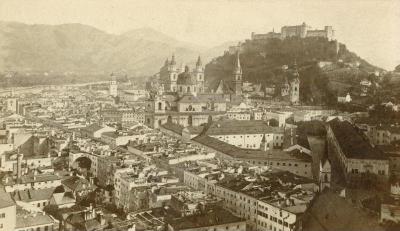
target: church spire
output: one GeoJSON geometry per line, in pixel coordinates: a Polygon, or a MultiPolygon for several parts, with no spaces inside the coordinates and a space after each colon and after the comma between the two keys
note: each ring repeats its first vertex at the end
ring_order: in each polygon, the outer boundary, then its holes
{"type": "Polygon", "coordinates": [[[175,56],[173,53],[171,60],[170,65],[176,65],[175,56]]]}
{"type": "Polygon", "coordinates": [[[202,63],[201,58],[199,55],[196,63],[197,68],[198,67],[202,66],[202,63]]]}
{"type": "Polygon", "coordinates": [[[242,71],[240,62],[239,53],[240,52],[236,52],[236,56],[234,68],[234,72],[237,73],[241,73],[242,71]]]}
{"type": "Polygon", "coordinates": [[[240,63],[239,52],[237,52],[235,61],[233,73],[233,77],[234,91],[236,95],[241,95],[242,93],[242,69],[240,63]]]}

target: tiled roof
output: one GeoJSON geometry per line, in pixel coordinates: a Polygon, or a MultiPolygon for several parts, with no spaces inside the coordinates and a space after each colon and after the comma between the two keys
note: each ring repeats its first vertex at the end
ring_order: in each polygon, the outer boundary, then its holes
{"type": "Polygon", "coordinates": [[[54,224],[54,223],[53,219],[49,216],[44,214],[38,213],[37,213],[33,215],[32,214],[28,215],[17,215],[16,228],[19,229],[28,228],[43,225],[50,225],[54,224]]]}
{"type": "Polygon", "coordinates": [[[387,156],[379,150],[371,146],[356,130],[350,123],[346,121],[342,122],[336,119],[329,122],[329,125],[338,143],[344,154],[347,158],[364,159],[368,159],[387,160],[387,156]]]}
{"type": "Polygon", "coordinates": [[[70,189],[74,191],[78,191],[82,189],[88,189],[90,187],[94,189],[94,185],[93,187],[88,180],[76,176],[72,176],[72,177],[66,179],[62,181],[62,184],[69,188],[70,189]],[[83,188],[83,185],[86,185],[85,188],[83,188]]]}
{"type": "Polygon", "coordinates": [[[166,123],[161,125],[162,127],[166,129],[175,132],[173,133],[181,134],[184,127],[180,125],[170,122],[168,122],[166,123]]]}
{"type": "Polygon", "coordinates": [[[169,219],[167,222],[176,230],[183,230],[194,229],[202,227],[208,227],[221,225],[240,222],[245,222],[245,220],[241,218],[235,216],[226,210],[216,207],[211,210],[202,214],[198,214],[190,216],[183,217],[175,219],[169,219]]]}
{"type": "Polygon", "coordinates": [[[14,202],[9,194],[4,191],[4,189],[0,189],[0,208],[4,208],[8,207],[15,206],[15,202],[14,202]]]}
{"type": "Polygon", "coordinates": [[[16,191],[14,197],[15,200],[18,201],[30,202],[35,201],[45,200],[49,200],[51,197],[55,189],[56,188],[49,188],[45,189],[36,189],[38,190],[31,189],[20,191],[16,191]]]}
{"type": "Polygon", "coordinates": [[[276,159],[283,160],[295,160],[300,161],[311,162],[312,160],[311,156],[307,155],[307,154],[295,151],[296,152],[286,152],[277,149],[273,149],[267,152],[261,150],[255,149],[243,149],[238,147],[219,140],[215,138],[204,135],[193,138],[194,141],[230,156],[233,158],[246,159],[252,159],[269,160],[267,159],[276,160],[276,159]]]}

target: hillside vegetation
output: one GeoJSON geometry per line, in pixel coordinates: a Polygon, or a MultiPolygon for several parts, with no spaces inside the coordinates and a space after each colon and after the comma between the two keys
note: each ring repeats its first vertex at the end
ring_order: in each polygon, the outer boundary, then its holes
{"type": "MultiPolygon", "coordinates": [[[[357,84],[360,80],[369,76],[371,72],[380,69],[370,64],[356,55],[355,53],[349,51],[344,44],[337,44],[336,41],[329,41],[323,38],[289,38],[284,40],[272,39],[265,41],[255,41],[247,40],[242,46],[240,57],[243,73],[243,80],[255,83],[260,83],[268,85],[279,85],[285,80],[282,65],[291,65],[296,61],[299,68],[300,77],[301,101],[318,104],[333,104],[336,100],[336,96],[357,84]],[[321,61],[328,62],[332,62],[328,67],[320,68],[317,63],[321,61]],[[349,64],[357,64],[356,68],[349,64]]],[[[231,75],[235,56],[231,54],[225,53],[224,55],[214,59],[213,61],[206,65],[205,74],[210,87],[213,89],[220,80],[231,81],[231,75]]]]}

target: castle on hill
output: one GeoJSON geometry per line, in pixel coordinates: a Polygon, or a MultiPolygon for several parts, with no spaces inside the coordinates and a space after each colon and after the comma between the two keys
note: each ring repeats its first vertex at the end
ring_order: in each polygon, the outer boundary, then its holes
{"type": "Polygon", "coordinates": [[[329,41],[334,40],[334,34],[335,34],[332,26],[325,26],[324,29],[313,29],[308,25],[304,22],[300,25],[288,26],[283,26],[280,33],[275,32],[274,30],[265,34],[257,34],[253,32],[252,31],[251,38],[253,40],[263,40],[275,38],[278,39],[283,39],[291,37],[297,37],[301,38],[312,37],[316,37],[327,38],[329,41]]]}

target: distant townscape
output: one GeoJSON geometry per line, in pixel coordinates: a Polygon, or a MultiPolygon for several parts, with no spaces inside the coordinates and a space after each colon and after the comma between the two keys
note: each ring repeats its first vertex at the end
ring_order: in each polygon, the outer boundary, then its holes
{"type": "MultiPolygon", "coordinates": [[[[1,69],[0,111],[0,231],[223,231],[273,231],[400,230],[400,69],[389,71],[373,66],[353,53],[335,39],[332,25],[320,30],[303,23],[295,26],[283,26],[279,33],[274,31],[263,34],[252,33],[250,39],[233,46],[227,45],[219,56],[206,61],[203,55],[169,51],[157,65],[152,62],[150,74],[140,82],[124,68],[115,68],[100,79],[96,77],[84,81],[19,85],[24,78],[46,78],[54,72],[1,69]]],[[[76,73],[65,73],[61,79],[67,76],[84,77],[76,73]]]]}

